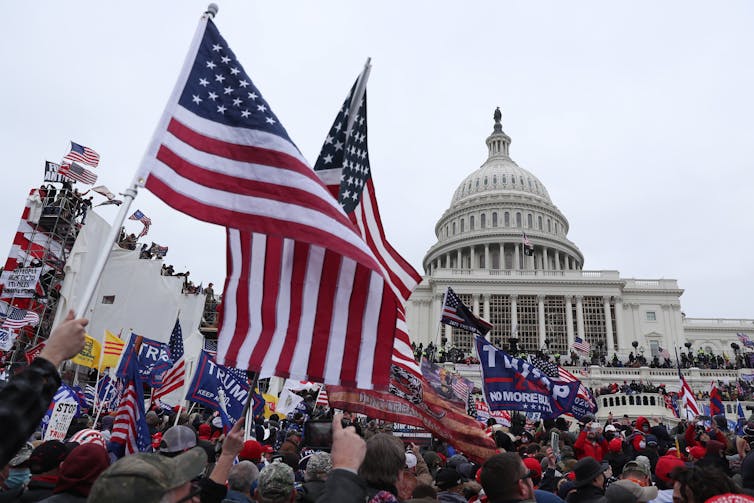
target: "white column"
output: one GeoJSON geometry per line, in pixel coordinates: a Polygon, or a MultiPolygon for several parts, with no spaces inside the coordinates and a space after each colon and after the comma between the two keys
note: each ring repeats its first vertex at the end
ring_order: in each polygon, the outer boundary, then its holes
{"type": "Polygon", "coordinates": [[[483,310],[484,314],[483,315],[484,319],[488,320],[489,321],[491,317],[490,312],[490,299],[491,295],[489,293],[485,293],[484,295],[483,293],[483,310]]]}
{"type": "Polygon", "coordinates": [[[558,250],[556,248],[554,252],[555,256],[555,270],[561,271],[560,260],[560,255],[558,250]]]}
{"type": "Polygon", "coordinates": [[[490,269],[492,269],[490,261],[489,245],[488,243],[484,245],[484,260],[485,268],[489,270],[490,269]]]}
{"type": "Polygon", "coordinates": [[[567,343],[568,347],[566,353],[570,355],[571,348],[574,342],[573,318],[572,307],[572,298],[569,294],[565,299],[566,313],[566,321],[567,343]]]}
{"type": "Polygon", "coordinates": [[[457,251],[457,262],[456,267],[457,269],[461,269],[462,267],[462,252],[460,247],[457,251]]]}
{"type": "Polygon", "coordinates": [[[639,309],[639,303],[631,303],[630,306],[632,310],[633,321],[634,323],[633,337],[632,341],[628,341],[629,345],[633,340],[639,341],[639,337],[641,333],[641,323],[639,309]]]}
{"type": "Polygon", "coordinates": [[[479,316],[479,294],[472,294],[472,310],[475,316],[479,316]]]}
{"type": "Polygon", "coordinates": [[[543,264],[543,270],[549,270],[548,255],[546,246],[542,248],[543,252],[542,256],[543,264]]]}
{"type": "Polygon", "coordinates": [[[607,347],[607,354],[606,359],[608,360],[611,358],[614,351],[613,331],[612,326],[612,319],[610,307],[610,297],[606,295],[603,299],[603,304],[606,327],[607,347]]]}
{"type": "Polygon", "coordinates": [[[545,308],[544,303],[545,295],[538,295],[538,326],[539,344],[539,348],[542,348],[545,344],[546,335],[546,331],[545,308]]]}
{"type": "Polygon", "coordinates": [[[517,242],[514,246],[514,253],[513,268],[515,269],[519,269],[521,268],[520,264],[520,260],[519,245],[517,242]]]}
{"type": "Polygon", "coordinates": [[[585,338],[584,322],[582,296],[576,296],[576,300],[577,304],[576,306],[577,322],[577,336],[583,340],[587,340],[585,338]]]}
{"type": "Polygon", "coordinates": [[[511,320],[511,328],[512,336],[518,338],[518,332],[517,309],[517,295],[511,295],[510,298],[511,320]]]}
{"type": "Polygon", "coordinates": [[[618,349],[624,348],[627,342],[623,340],[624,333],[623,320],[623,303],[621,297],[615,297],[615,305],[616,333],[616,337],[618,344],[618,349]]]}
{"type": "Polygon", "coordinates": [[[469,266],[470,264],[470,269],[474,269],[478,267],[477,260],[476,262],[477,256],[475,246],[471,246],[470,249],[470,261],[469,266]]]}

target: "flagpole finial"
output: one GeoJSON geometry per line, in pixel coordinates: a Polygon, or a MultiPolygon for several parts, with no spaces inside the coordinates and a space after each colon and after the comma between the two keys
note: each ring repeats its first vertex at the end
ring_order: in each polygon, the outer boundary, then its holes
{"type": "Polygon", "coordinates": [[[219,6],[215,3],[210,3],[207,8],[208,9],[204,12],[211,17],[209,18],[214,18],[217,14],[219,10],[219,6]]]}

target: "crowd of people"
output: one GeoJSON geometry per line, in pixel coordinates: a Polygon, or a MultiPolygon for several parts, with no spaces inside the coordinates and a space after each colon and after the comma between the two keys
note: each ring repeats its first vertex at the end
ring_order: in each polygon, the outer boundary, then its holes
{"type": "Polygon", "coordinates": [[[0,501],[69,502],[73,501],[204,502],[257,502],[261,503],[304,502],[473,502],[506,503],[535,501],[543,503],[630,502],[684,503],[754,501],[754,422],[746,423],[738,434],[728,431],[724,416],[707,421],[683,421],[671,429],[656,418],[608,418],[603,424],[588,415],[577,423],[562,416],[553,421],[533,421],[513,412],[508,428],[490,420],[486,428],[497,449],[482,459],[455,450],[451,442],[433,439],[423,446],[404,442],[387,423],[341,414],[333,416],[330,449],[307,440],[307,416],[299,412],[284,418],[257,419],[250,431],[256,439],[244,440],[243,417],[227,432],[218,416],[209,413],[149,412],[146,421],[153,441],[150,451],[123,456],[112,444],[113,417],[105,414],[97,422],[86,416],[73,422],[63,440],[39,440],[37,427],[61,381],[56,368],[83,348],[86,321],[70,315],[54,330],[39,357],[0,390],[0,420],[5,432],[0,448],[0,501]]]}
{"type": "MultiPolygon", "coordinates": [[[[629,395],[640,393],[657,393],[666,394],[667,392],[664,385],[657,386],[649,382],[646,383],[633,380],[629,383],[625,381],[621,384],[617,383],[608,384],[591,390],[594,395],[597,396],[621,393],[629,395]]],[[[754,400],[754,387],[750,382],[741,379],[734,382],[729,382],[717,381],[715,384],[720,393],[721,401],[750,401],[754,400]]],[[[696,398],[700,400],[707,400],[711,397],[709,390],[701,390],[696,393],[696,398]]]]}

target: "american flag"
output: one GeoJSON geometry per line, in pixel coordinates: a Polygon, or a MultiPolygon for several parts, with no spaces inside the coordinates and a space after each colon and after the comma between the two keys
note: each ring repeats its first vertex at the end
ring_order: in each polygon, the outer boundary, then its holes
{"type": "Polygon", "coordinates": [[[357,95],[366,83],[368,67],[353,85],[327,135],[314,169],[329,190],[338,200],[346,213],[374,254],[378,261],[384,277],[400,302],[393,351],[393,363],[401,366],[418,376],[421,372],[413,354],[405,320],[405,305],[414,288],[421,280],[421,276],[387,241],[381,221],[369,159],[367,133],[367,102],[365,89],[361,99],[357,95]],[[349,119],[353,123],[348,131],[349,119]]]}
{"type": "Polygon", "coordinates": [[[128,366],[126,370],[127,377],[124,381],[124,387],[115,416],[112,432],[111,441],[124,446],[124,453],[128,455],[145,451],[150,447],[151,439],[146,421],[146,414],[144,409],[143,388],[137,368],[137,361],[138,347],[132,346],[133,357],[128,359],[128,366]]]}
{"type": "Polygon", "coordinates": [[[455,327],[464,329],[470,332],[483,336],[490,331],[493,325],[487,321],[474,315],[472,311],[465,305],[449,286],[445,296],[441,318],[441,323],[455,327]]]}
{"type": "Polygon", "coordinates": [[[686,419],[692,419],[698,415],[700,415],[700,408],[697,402],[693,391],[683,376],[679,368],[679,377],[681,390],[679,394],[683,405],[684,406],[686,419]]]}
{"type": "Polygon", "coordinates": [[[203,16],[179,80],[137,174],[143,185],[171,206],[198,219],[228,227],[228,269],[219,338],[218,363],[274,375],[368,388],[387,387],[396,322],[398,301],[386,283],[376,258],[343,211],[308,165],[209,17],[203,16]]]}
{"type": "Polygon", "coordinates": [[[589,342],[579,337],[575,337],[572,347],[575,350],[582,353],[589,354],[591,350],[591,346],[589,342]]]}
{"type": "Polygon", "coordinates": [[[92,186],[97,180],[97,175],[80,165],[74,162],[69,163],[63,163],[58,170],[58,173],[63,176],[72,180],[81,182],[92,186]]]}
{"type": "Polygon", "coordinates": [[[7,329],[17,329],[22,328],[27,325],[35,326],[39,323],[40,319],[38,314],[32,311],[14,307],[4,302],[0,302],[0,320],[2,320],[2,324],[0,328],[7,329]]]}
{"type": "Polygon", "coordinates": [[[664,359],[669,359],[672,357],[667,349],[659,348],[659,356],[664,359]]]}
{"type": "Polygon", "coordinates": [[[131,220],[140,221],[144,226],[142,231],[138,236],[139,238],[144,236],[147,234],[152,223],[151,219],[145,215],[139,210],[137,210],[128,218],[131,220]]]}
{"type": "Polygon", "coordinates": [[[524,249],[524,254],[528,256],[533,256],[534,254],[534,247],[528,237],[525,233],[522,233],[522,238],[524,249]]]}
{"type": "Polygon", "coordinates": [[[71,151],[63,158],[63,162],[80,162],[92,167],[97,167],[99,163],[100,157],[98,153],[91,149],[71,141],[71,151]]]}
{"type": "Polygon", "coordinates": [[[161,387],[154,390],[152,400],[158,399],[182,388],[185,382],[185,366],[183,336],[179,321],[177,319],[169,341],[170,357],[173,362],[173,366],[164,374],[161,387]]]}
{"type": "Polygon", "coordinates": [[[98,186],[96,186],[91,188],[92,191],[96,192],[105,197],[109,200],[113,200],[116,198],[115,194],[110,191],[106,186],[102,185],[98,186]]]}
{"type": "Polygon", "coordinates": [[[742,333],[738,333],[736,334],[738,338],[743,345],[748,348],[754,348],[754,341],[746,334],[742,333]]]}

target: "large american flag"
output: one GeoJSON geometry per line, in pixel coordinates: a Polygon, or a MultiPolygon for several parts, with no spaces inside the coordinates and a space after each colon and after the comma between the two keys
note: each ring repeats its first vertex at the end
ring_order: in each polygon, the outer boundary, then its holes
{"type": "Polygon", "coordinates": [[[169,341],[170,357],[173,362],[173,366],[164,374],[161,387],[154,390],[152,399],[156,400],[182,388],[185,382],[185,366],[183,336],[179,320],[177,319],[169,341]]]}
{"type": "Polygon", "coordinates": [[[0,319],[1,323],[0,328],[7,329],[17,329],[22,328],[27,325],[35,326],[39,323],[40,319],[38,314],[32,311],[14,307],[5,302],[0,302],[0,319]]]}
{"type": "Polygon", "coordinates": [[[97,182],[97,175],[91,171],[76,163],[76,162],[62,163],[58,169],[58,173],[69,179],[91,185],[97,182]]]}
{"type": "Polygon", "coordinates": [[[93,150],[87,147],[71,141],[71,148],[69,153],[63,158],[63,162],[79,162],[94,167],[98,166],[100,158],[99,154],[93,150]]]}
{"type": "Polygon", "coordinates": [[[405,320],[405,305],[414,288],[421,280],[421,276],[387,241],[380,217],[369,159],[367,135],[367,102],[365,89],[361,99],[357,96],[361,80],[365,86],[366,69],[350,90],[327,135],[314,169],[331,192],[338,200],[346,213],[378,260],[384,276],[400,303],[398,310],[393,353],[393,363],[398,364],[418,376],[421,372],[413,354],[405,320]],[[349,119],[352,124],[348,131],[349,119]]]}
{"type": "Polygon", "coordinates": [[[200,220],[228,227],[228,268],[219,337],[218,363],[273,375],[370,388],[387,387],[397,314],[397,300],[384,279],[374,254],[307,163],[208,16],[203,17],[178,82],[138,173],[140,182],[169,205],[200,220]]]}
{"type": "Polygon", "coordinates": [[[589,342],[579,337],[575,337],[574,342],[572,346],[573,349],[579,352],[589,354],[591,350],[591,346],[589,342]]]}

